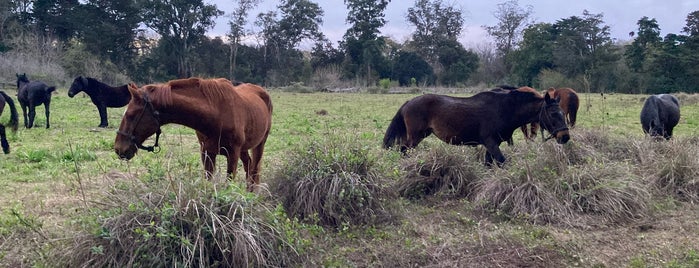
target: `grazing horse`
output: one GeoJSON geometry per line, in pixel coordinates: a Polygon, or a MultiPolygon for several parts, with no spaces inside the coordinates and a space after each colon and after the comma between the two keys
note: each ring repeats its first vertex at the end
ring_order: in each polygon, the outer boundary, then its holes
{"type": "Polygon", "coordinates": [[[209,79],[192,78],[169,81],[165,84],[148,85],[138,88],[133,84],[128,85],[131,98],[118,130],[114,146],[116,154],[123,159],[131,159],[139,148],[150,151],[157,145],[161,126],[170,123],[183,125],[195,129],[201,148],[201,157],[207,178],[211,178],[214,171],[216,156],[220,154],[227,157],[227,173],[230,178],[235,178],[238,160],[242,160],[246,175],[248,190],[252,191],[256,189],[259,183],[260,167],[265,143],[271,128],[272,105],[270,96],[263,88],[252,84],[242,84],[235,86],[227,79],[209,79]],[[143,142],[152,134],[156,134],[155,146],[143,146],[143,142]],[[252,150],[252,157],[247,151],[252,150]]]}
{"type": "Polygon", "coordinates": [[[534,93],[516,90],[506,92],[497,92],[485,91],[470,97],[463,98],[432,94],[423,95],[410,100],[403,104],[393,118],[385,134],[383,142],[384,148],[389,148],[399,143],[402,152],[410,148],[414,148],[426,137],[434,133],[438,138],[447,143],[457,145],[468,145],[475,146],[482,143],[486,148],[485,163],[490,166],[494,159],[500,164],[504,163],[505,158],[499,148],[500,143],[509,139],[517,128],[528,123],[539,122],[541,126],[553,135],[561,145],[571,139],[557,100],[547,95],[543,97],[534,93]]]}
{"type": "Polygon", "coordinates": [[[652,137],[664,137],[667,141],[672,137],[673,129],[678,123],[680,118],[680,107],[678,99],[674,96],[669,94],[661,94],[657,95],[651,95],[646,99],[640,114],[640,119],[644,133],[648,134],[652,137]]]}
{"type": "Polygon", "coordinates": [[[112,87],[93,78],[88,77],[78,76],[74,80],[68,92],[68,96],[72,98],[77,94],[84,91],[90,98],[93,104],[97,107],[100,118],[100,123],[97,127],[106,128],[108,124],[107,107],[121,107],[125,106],[129,103],[131,96],[127,85],[112,87]]]}
{"type": "MultiPolygon", "coordinates": [[[[6,105],[9,106],[10,112],[10,120],[8,124],[11,128],[13,132],[16,132],[18,127],[18,113],[15,106],[14,102],[11,97],[4,92],[5,91],[0,91],[0,115],[2,114],[6,105]]],[[[4,124],[0,124],[0,144],[4,153],[8,154],[10,151],[9,143],[6,136],[6,129],[4,124]]]]}
{"type": "Polygon", "coordinates": [[[579,106],[579,98],[575,90],[568,88],[560,88],[556,89],[552,88],[547,89],[547,94],[551,95],[552,98],[559,98],[559,104],[562,110],[567,123],[571,129],[574,127],[576,122],[577,113],[579,106]]]}
{"type": "Polygon", "coordinates": [[[30,82],[25,74],[20,75],[16,73],[17,79],[17,85],[18,93],[17,97],[23,112],[24,122],[26,128],[32,128],[34,124],[35,114],[36,116],[35,107],[42,104],[44,105],[46,118],[46,128],[50,128],[50,122],[49,118],[50,112],[51,93],[57,89],[53,86],[49,87],[45,83],[38,81],[34,81],[30,82]],[[26,113],[28,108],[28,114],[26,113]]]}

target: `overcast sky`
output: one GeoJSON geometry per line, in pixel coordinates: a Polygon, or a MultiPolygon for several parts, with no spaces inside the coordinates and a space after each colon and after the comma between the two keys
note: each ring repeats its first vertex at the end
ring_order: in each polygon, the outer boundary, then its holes
{"type": "MultiPolygon", "coordinates": [[[[543,22],[554,23],[558,20],[575,16],[582,16],[583,10],[587,10],[593,14],[603,13],[605,24],[611,27],[611,37],[621,41],[630,39],[627,33],[637,30],[636,22],[643,16],[656,19],[661,29],[661,36],[671,33],[679,34],[685,25],[686,16],[691,12],[699,10],[699,0],[594,0],[572,1],[550,0],[519,0],[520,7],[531,5],[533,9],[532,18],[537,22],[543,22]]],[[[506,1],[470,0],[443,0],[443,3],[451,3],[463,11],[465,19],[464,31],[460,40],[465,46],[470,47],[486,43],[491,41],[481,26],[486,25],[490,26],[498,24],[493,14],[498,4],[506,1]]],[[[386,24],[381,30],[382,34],[401,42],[405,41],[413,30],[412,26],[405,19],[408,8],[414,6],[414,0],[392,0],[388,5],[385,11],[386,24]]],[[[321,29],[328,38],[336,45],[349,26],[345,22],[347,14],[346,7],[343,0],[316,0],[325,13],[321,29]]],[[[231,0],[208,0],[227,14],[218,18],[215,28],[208,33],[213,36],[221,36],[227,34],[228,28],[229,14],[234,8],[231,0]]],[[[257,31],[252,25],[258,13],[275,10],[280,1],[263,0],[257,8],[249,14],[249,27],[257,31]]]]}

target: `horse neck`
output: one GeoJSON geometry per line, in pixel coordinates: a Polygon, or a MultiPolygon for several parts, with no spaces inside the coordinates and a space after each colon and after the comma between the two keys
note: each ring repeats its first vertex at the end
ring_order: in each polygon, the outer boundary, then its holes
{"type": "Polygon", "coordinates": [[[520,122],[516,122],[523,124],[534,122],[539,120],[539,114],[542,108],[546,101],[542,98],[540,99],[534,99],[534,100],[521,105],[522,106],[517,106],[516,114],[521,115],[516,117],[520,122]]]}
{"type": "Polygon", "coordinates": [[[207,102],[198,104],[191,103],[191,99],[197,99],[206,100],[205,96],[196,90],[189,90],[185,93],[182,93],[176,90],[173,90],[171,96],[171,104],[164,106],[160,106],[156,105],[156,110],[158,110],[160,123],[162,125],[171,123],[183,125],[197,130],[209,128],[212,122],[209,119],[218,112],[207,102]],[[196,96],[197,93],[201,96],[196,96]]]}
{"type": "Polygon", "coordinates": [[[83,88],[83,91],[89,94],[98,92],[101,89],[106,88],[110,88],[110,86],[92,78],[87,78],[88,84],[87,86],[83,88]]]}

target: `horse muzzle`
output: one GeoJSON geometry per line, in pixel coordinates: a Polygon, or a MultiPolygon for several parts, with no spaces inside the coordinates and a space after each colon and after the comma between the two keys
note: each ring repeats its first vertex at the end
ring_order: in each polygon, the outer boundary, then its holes
{"type": "Polygon", "coordinates": [[[137,150],[136,147],[132,146],[129,146],[132,148],[125,149],[115,148],[115,152],[120,159],[123,160],[129,160],[135,156],[137,150]]]}
{"type": "Polygon", "coordinates": [[[554,135],[556,138],[556,140],[558,144],[563,144],[567,143],[570,139],[570,137],[568,129],[566,129],[564,130],[559,131],[554,135]]]}

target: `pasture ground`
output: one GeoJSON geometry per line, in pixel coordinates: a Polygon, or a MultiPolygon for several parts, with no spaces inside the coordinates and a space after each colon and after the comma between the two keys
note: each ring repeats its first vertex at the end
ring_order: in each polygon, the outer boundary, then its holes
{"type": "MultiPolygon", "coordinates": [[[[469,267],[698,267],[699,261],[699,205],[668,198],[653,201],[650,216],[637,222],[613,226],[563,226],[552,224],[535,224],[474,211],[474,204],[465,199],[429,198],[415,201],[399,198],[390,202],[390,209],[399,216],[396,221],[372,226],[345,225],[337,230],[319,227],[303,232],[309,246],[302,254],[301,266],[469,267]]],[[[21,128],[16,134],[10,134],[11,155],[0,155],[0,255],[0,266],[52,266],[50,251],[61,250],[52,246],[70,238],[72,226],[97,202],[96,198],[117,181],[156,178],[186,170],[195,174],[201,170],[196,137],[193,131],[181,126],[170,125],[163,128],[160,153],[140,152],[129,162],[119,160],[113,152],[112,146],[124,108],[108,109],[110,128],[97,130],[99,118],[96,108],[83,94],[68,99],[65,88],[60,88],[53,97],[51,111],[51,128],[46,130],[43,106],[38,108],[34,129],[21,128]]],[[[379,162],[390,180],[400,179],[400,158],[397,153],[384,151],[380,144],[389,121],[403,102],[417,95],[413,94],[395,94],[321,93],[299,94],[271,90],[274,105],[273,128],[264,152],[262,182],[271,177],[286,160],[287,152],[312,140],[323,141],[333,137],[360,144],[380,156],[379,162]]],[[[614,94],[582,94],[576,131],[595,131],[618,139],[644,140],[638,116],[643,103],[643,96],[614,94]]],[[[699,104],[693,103],[694,96],[684,95],[681,122],[675,130],[675,142],[697,145],[692,140],[699,135],[699,104]]],[[[501,145],[506,157],[528,147],[536,147],[538,143],[525,143],[519,131],[515,135],[515,146],[501,145]]],[[[440,146],[440,142],[431,136],[418,149],[425,150],[440,146]]],[[[459,148],[451,152],[475,153],[479,149],[459,148]]],[[[225,161],[218,160],[218,170],[225,170],[225,161]]],[[[0,120],[6,123],[10,113],[6,110],[0,120]]],[[[236,181],[242,183],[242,168],[236,181]]],[[[14,98],[16,92],[7,91],[14,98]]]]}

